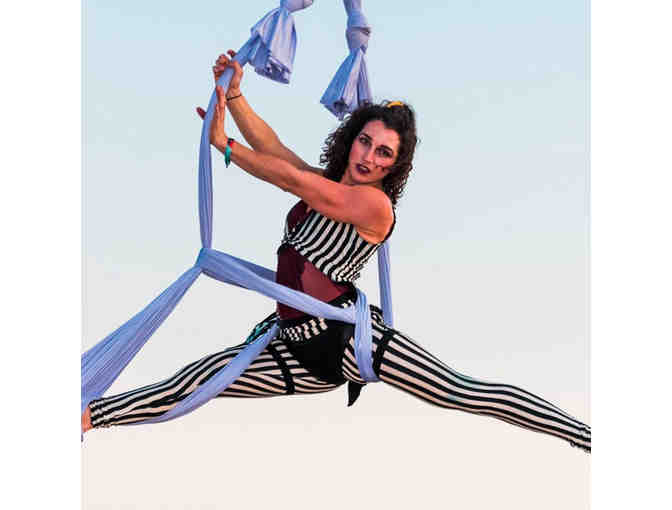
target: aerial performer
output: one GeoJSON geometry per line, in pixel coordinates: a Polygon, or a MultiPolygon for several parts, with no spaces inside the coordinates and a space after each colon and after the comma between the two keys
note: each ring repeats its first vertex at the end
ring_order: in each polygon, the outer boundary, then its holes
{"type": "MultiPolygon", "coordinates": [[[[255,177],[299,198],[287,214],[283,238],[277,250],[277,267],[273,277],[276,283],[339,309],[358,309],[357,320],[340,320],[305,312],[282,294],[278,294],[276,311],[258,323],[244,342],[191,363],[167,379],[117,395],[102,396],[112,379],[94,391],[83,381],[82,432],[105,427],[154,423],[180,415],[181,408],[228,369],[233,374],[216,397],[254,398],[327,392],[348,383],[349,406],[355,403],[365,383],[379,380],[435,406],[491,417],[537,432],[556,437],[590,453],[592,428],[539,396],[515,386],[476,379],[454,370],[406,334],[394,328],[383,309],[367,305],[365,296],[354,285],[371,256],[383,250],[396,225],[396,208],[410,174],[417,142],[415,113],[409,104],[399,101],[361,101],[326,139],[318,167],[311,166],[284,145],[271,127],[256,113],[241,90],[243,69],[233,49],[217,58],[213,69],[216,86],[208,111],[197,109],[204,121],[205,141],[223,154],[227,167],[230,162],[255,177]],[[227,109],[249,146],[227,136],[227,109]],[[370,321],[366,344],[359,328],[370,321]],[[225,72],[230,79],[225,87],[220,84],[225,72]],[[235,368],[245,356],[250,358],[235,368]]],[[[232,258],[211,249],[208,236],[195,267],[181,277],[180,289],[156,298],[169,310],[201,271],[230,283],[236,283],[223,265],[232,258]]],[[[140,313],[129,322],[129,328],[148,329],[134,336],[149,336],[163,319],[153,307],[150,320],[140,313]]],[[[82,367],[93,365],[113,343],[114,333],[96,353],[85,353],[82,367]]],[[[238,259],[231,262],[245,272],[248,268],[238,259]]]]}

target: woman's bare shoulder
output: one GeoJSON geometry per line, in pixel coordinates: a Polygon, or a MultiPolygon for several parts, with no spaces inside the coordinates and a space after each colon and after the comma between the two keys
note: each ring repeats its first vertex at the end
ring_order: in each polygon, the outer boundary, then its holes
{"type": "Polygon", "coordinates": [[[372,213],[371,217],[374,221],[365,225],[355,226],[359,236],[369,243],[375,244],[381,243],[387,236],[395,220],[393,206],[391,200],[384,191],[371,187],[367,187],[366,193],[370,204],[372,213]]]}

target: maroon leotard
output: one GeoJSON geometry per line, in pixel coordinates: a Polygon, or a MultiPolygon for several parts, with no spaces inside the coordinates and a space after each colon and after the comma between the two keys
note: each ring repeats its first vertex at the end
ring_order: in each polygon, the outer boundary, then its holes
{"type": "MultiPolygon", "coordinates": [[[[331,280],[321,272],[310,262],[289,245],[283,243],[278,250],[278,262],[276,274],[276,282],[291,288],[308,294],[325,302],[332,301],[352,288],[352,284],[339,284],[331,280]]],[[[299,201],[289,212],[287,216],[287,225],[290,230],[307,218],[310,212],[307,205],[304,201],[299,201]]],[[[277,311],[282,319],[292,319],[306,315],[304,311],[297,310],[281,303],[277,303],[277,311]]]]}

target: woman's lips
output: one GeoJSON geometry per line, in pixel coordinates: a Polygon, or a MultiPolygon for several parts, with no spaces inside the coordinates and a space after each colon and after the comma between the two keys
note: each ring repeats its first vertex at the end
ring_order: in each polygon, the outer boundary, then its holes
{"type": "Polygon", "coordinates": [[[356,169],[361,173],[366,174],[370,173],[370,171],[366,166],[360,165],[356,165],[356,169]]]}

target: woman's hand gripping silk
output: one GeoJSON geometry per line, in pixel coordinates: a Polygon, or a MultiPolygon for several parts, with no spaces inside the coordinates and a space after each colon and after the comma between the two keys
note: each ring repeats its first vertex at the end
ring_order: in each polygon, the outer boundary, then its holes
{"type": "MultiPolygon", "coordinates": [[[[238,62],[233,60],[236,54],[235,50],[229,49],[227,53],[229,54],[231,58],[227,57],[226,54],[221,54],[216,61],[212,69],[214,77],[215,84],[228,67],[232,67],[234,71],[226,95],[229,98],[235,97],[241,94],[240,86],[243,75],[243,70],[241,66],[238,62]]],[[[199,116],[203,119],[205,118],[206,112],[203,108],[197,106],[196,110],[199,116]]]]}
{"type": "Polygon", "coordinates": [[[216,85],[217,104],[215,105],[213,117],[210,129],[210,143],[216,148],[223,152],[226,147],[228,138],[225,131],[226,96],[223,87],[216,85]]]}

